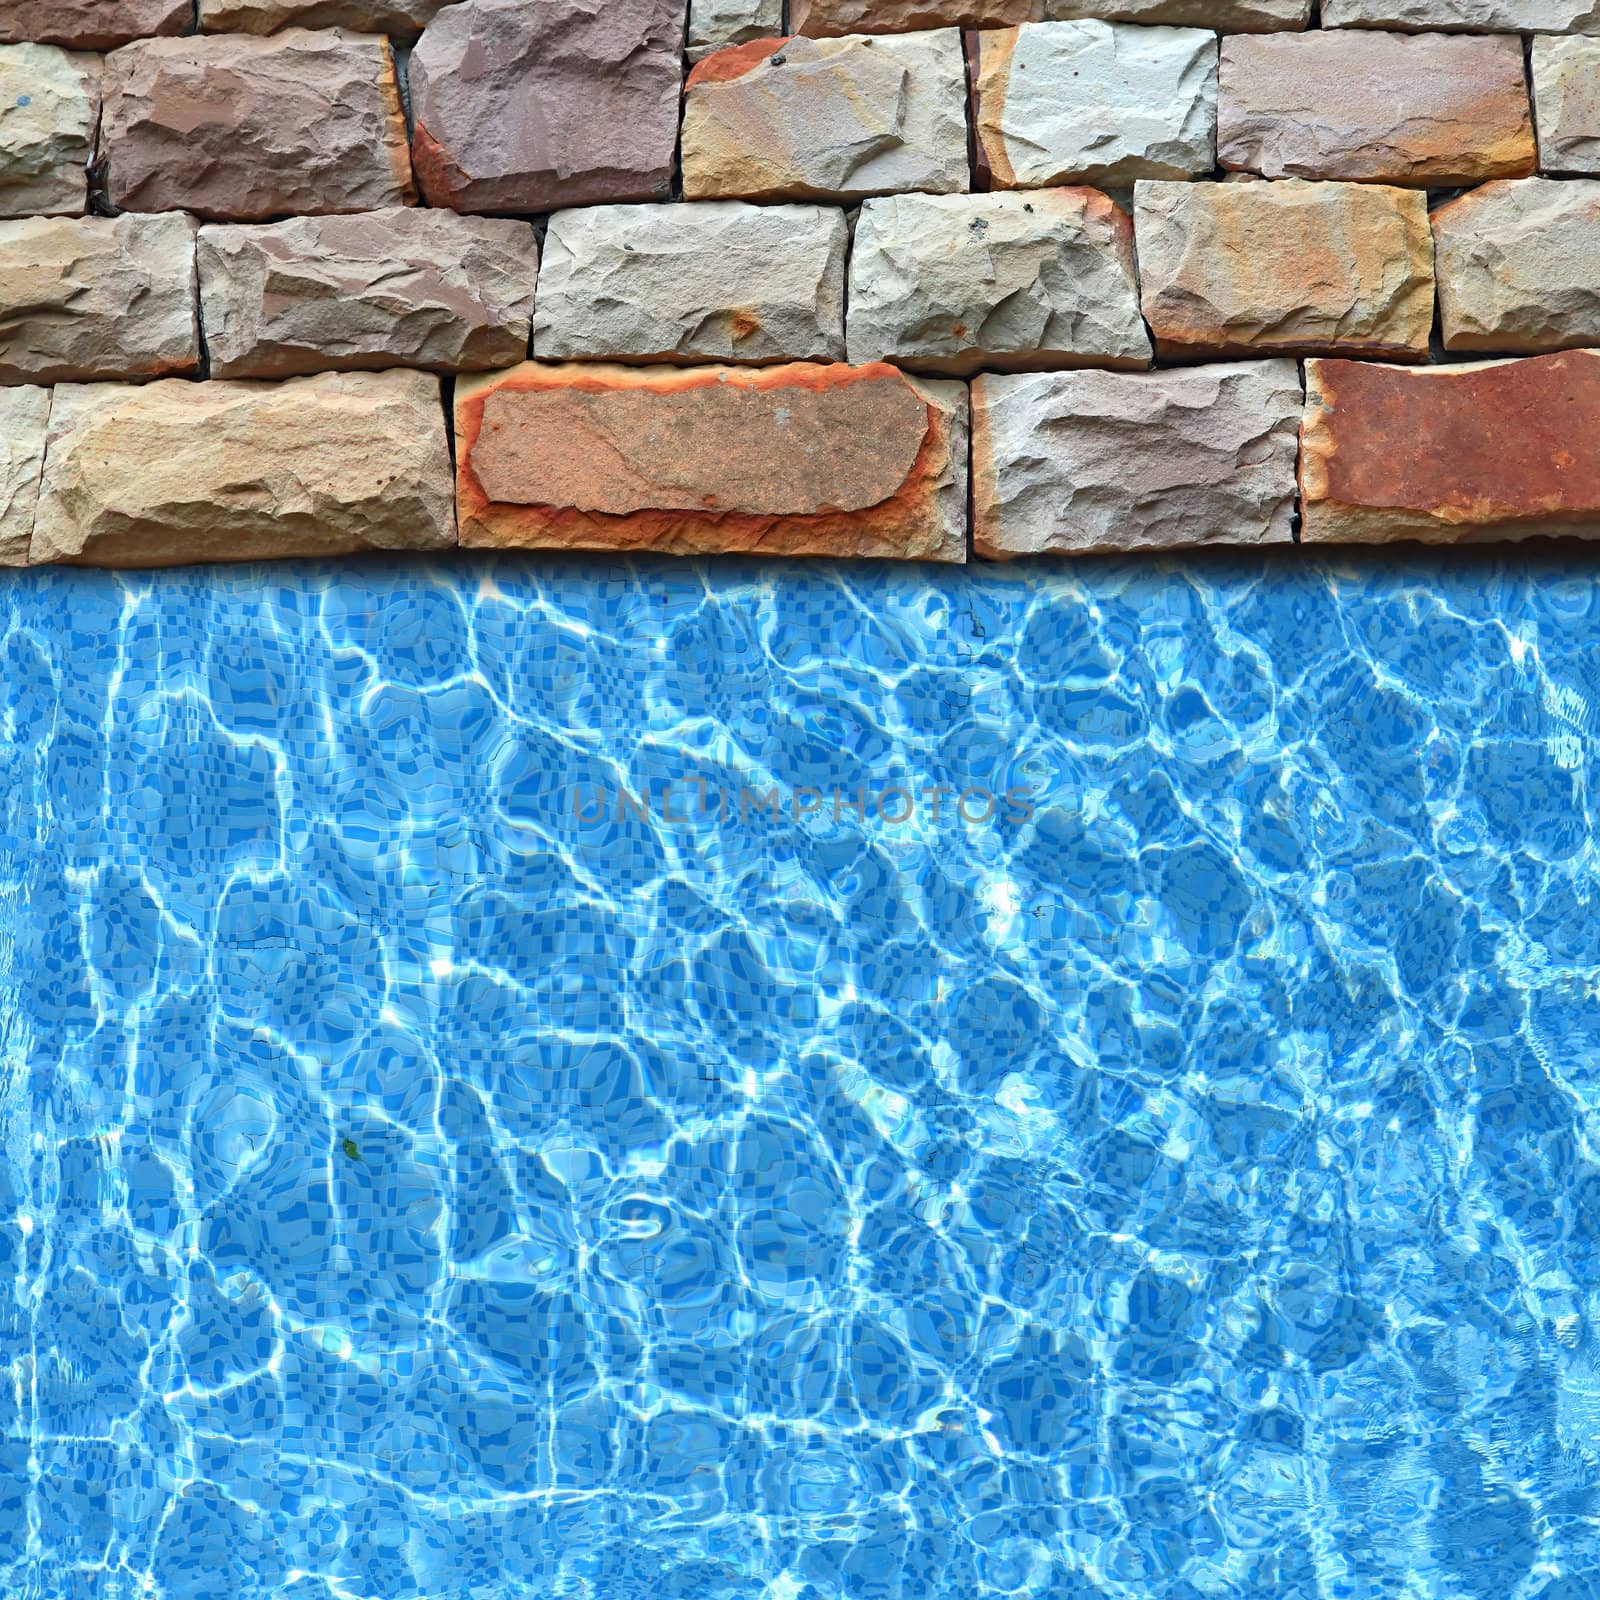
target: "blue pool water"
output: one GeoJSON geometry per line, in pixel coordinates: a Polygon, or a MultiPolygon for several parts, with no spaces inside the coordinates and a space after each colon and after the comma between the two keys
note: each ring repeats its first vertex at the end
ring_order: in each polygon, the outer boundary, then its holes
{"type": "Polygon", "coordinates": [[[0,1596],[10,1597],[590,1597],[594,1600],[1210,1600],[1596,1600],[1600,1585],[1600,904],[1594,836],[1600,599],[1591,563],[1557,557],[1286,557],[959,571],[609,563],[251,569],[122,576],[40,570],[0,583],[0,1596]]]}

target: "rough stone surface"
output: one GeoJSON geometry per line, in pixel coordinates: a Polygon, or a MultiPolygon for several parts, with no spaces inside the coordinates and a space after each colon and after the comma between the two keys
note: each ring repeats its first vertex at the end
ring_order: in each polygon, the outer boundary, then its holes
{"type": "Polygon", "coordinates": [[[199,245],[200,288],[212,374],[223,377],[280,377],[319,371],[417,366],[442,371],[483,370],[514,363],[526,357],[539,263],[537,237],[529,223],[401,207],[351,216],[297,219],[263,226],[211,225],[201,230],[199,245]]]}
{"type": "Polygon", "coordinates": [[[293,26],[309,28],[344,28],[363,32],[382,33],[398,39],[414,39],[441,8],[454,0],[199,0],[200,27],[202,32],[238,32],[265,35],[293,26]]]}
{"type": "Polygon", "coordinates": [[[1600,344],[1600,180],[1526,180],[1489,183],[1437,209],[1432,216],[1442,331],[1447,350],[1534,353],[1600,344]]]}
{"type": "Polygon", "coordinates": [[[1119,206],[1095,189],[1071,188],[968,196],[899,195],[865,202],[858,220],[851,268],[848,348],[851,361],[892,360],[918,369],[964,375],[986,368],[1145,367],[1150,362],[1151,346],[1140,314],[1131,222],[1119,206]]]}
{"type": "Polygon", "coordinates": [[[51,403],[51,391],[36,387],[0,388],[0,567],[22,565],[27,562],[45,450],[46,427],[51,403]]]}
{"type": "Polygon", "coordinates": [[[542,212],[580,204],[665,199],[671,192],[682,70],[685,0],[463,0],[444,9],[427,28],[410,62],[408,75],[415,123],[413,149],[418,180],[429,203],[462,211],[542,212]]]}
{"type": "Polygon", "coordinates": [[[1074,20],[1094,18],[1113,21],[1209,28],[1222,33],[1305,29],[1311,16],[1311,0],[1045,0],[1046,20],[1074,20]]]}
{"type": "Polygon", "coordinates": [[[1541,170],[1552,173],[1600,174],[1600,38],[1539,36],[1533,40],[1531,61],[1541,170]]]}
{"type": "Polygon", "coordinates": [[[1098,20],[1199,27],[1226,32],[1306,27],[1312,0],[790,0],[791,26],[796,33],[817,37],[870,32],[897,32],[948,26],[993,29],[1041,21],[1098,20]]]}
{"type": "Polygon", "coordinates": [[[1345,352],[1426,359],[1434,309],[1431,239],[1424,193],[1387,186],[1288,180],[1217,184],[1139,183],[1135,193],[1135,222],[1144,315],[1155,336],[1158,354],[1181,357],[1240,354],[1345,352]]]}
{"type": "Polygon", "coordinates": [[[181,34],[192,24],[193,0],[6,0],[0,7],[0,43],[37,41],[85,50],[106,50],[139,38],[181,34]]]}
{"type": "Polygon", "coordinates": [[[790,0],[790,25],[794,33],[810,37],[830,37],[874,33],[898,33],[952,27],[990,29],[1043,20],[1045,0],[790,0]]]}
{"type": "Polygon", "coordinates": [[[187,209],[214,220],[259,220],[282,214],[316,214],[372,209],[415,200],[392,53],[381,36],[293,29],[266,39],[240,34],[140,41],[106,57],[104,120],[100,145],[109,197],[120,209],[146,211],[187,209]]]}
{"type": "Polygon", "coordinates": [[[1579,32],[1600,30],[1600,4],[1595,0],[1325,0],[1321,15],[1325,29],[1350,26],[1389,27],[1419,31],[1445,29],[1502,32],[1520,31],[1579,32]]]}
{"type": "Polygon", "coordinates": [[[195,299],[195,223],[184,214],[145,215],[132,213],[115,218],[39,218],[0,222],[0,383],[140,379],[196,372],[199,366],[200,348],[195,299]]]}
{"type": "Polygon", "coordinates": [[[689,15],[688,54],[691,61],[697,61],[717,50],[780,34],[783,30],[783,0],[690,0],[689,15]]]}
{"type": "Polygon", "coordinates": [[[838,209],[801,205],[760,207],[737,202],[587,208],[559,213],[550,222],[532,348],[539,358],[759,362],[842,359],[844,355],[844,279],[850,230],[838,209]]]}
{"type": "Polygon", "coordinates": [[[48,439],[47,468],[32,540],[31,560],[121,567],[342,554],[371,549],[434,549],[452,545],[454,534],[449,455],[438,378],[421,372],[321,374],[280,383],[163,381],[144,386],[68,385],[56,388],[48,439]]]}
{"type": "Polygon", "coordinates": [[[508,372],[460,382],[456,395],[458,504],[465,546],[648,549],[673,553],[726,552],[961,561],[965,559],[967,390],[962,384],[914,381],[886,364],[856,368],[802,364],[756,369],[719,366],[682,370],[529,363],[508,372]]]}
{"type": "Polygon", "coordinates": [[[1000,559],[1042,553],[1179,548],[1192,545],[1281,543],[1290,540],[1301,388],[1294,362],[1277,360],[1136,374],[1089,372],[980,377],[973,385],[974,553],[1000,559]]]}
{"type": "Polygon", "coordinates": [[[1072,181],[1118,186],[1140,178],[1183,178],[1210,174],[1215,162],[1217,39],[1203,30],[1077,21],[1029,25],[977,35],[976,132],[982,162],[996,188],[1042,187],[1072,181]]]}
{"type": "Polygon", "coordinates": [[[0,217],[43,215],[82,215],[88,204],[88,163],[92,154],[100,101],[100,60],[95,56],[44,45],[21,44],[0,47],[0,217]]]}
{"type": "Polygon", "coordinates": [[[1307,362],[1307,398],[1301,449],[1302,539],[1311,542],[1385,542],[1402,539],[1449,543],[1521,538],[1541,534],[1600,537],[1600,456],[1593,444],[1600,435],[1600,352],[1584,350],[1502,362],[1482,362],[1414,369],[1340,360],[1307,362]]]}
{"type": "Polygon", "coordinates": [[[914,34],[816,40],[800,38],[760,41],[709,56],[690,73],[682,138],[684,191],[688,198],[853,199],[900,191],[959,192],[969,187],[965,68],[959,32],[948,29],[914,34]]]}
{"type": "Polygon", "coordinates": [[[1373,180],[1422,187],[1452,186],[1532,173],[1536,163],[1521,41],[1517,36],[1414,35],[1353,31],[1228,37],[1222,41],[1219,87],[1218,157],[1221,165],[1278,178],[1373,180]]]}

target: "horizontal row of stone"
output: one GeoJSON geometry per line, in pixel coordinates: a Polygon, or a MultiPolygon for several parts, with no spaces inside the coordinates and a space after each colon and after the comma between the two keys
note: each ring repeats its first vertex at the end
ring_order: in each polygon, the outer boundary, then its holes
{"type": "Polygon", "coordinates": [[[24,387],[0,391],[0,562],[142,566],[448,547],[726,552],[957,561],[986,557],[1292,541],[1297,493],[1303,541],[1456,541],[1561,533],[1600,537],[1600,351],[1576,351],[1524,360],[1417,369],[1341,360],[1309,362],[1305,394],[1296,363],[1282,359],[1142,373],[1058,372],[979,377],[972,385],[911,377],[888,365],[649,369],[530,362],[459,383],[454,399],[455,477],[438,379],[415,372],[325,374],[283,381],[24,387]]]}
{"type": "MultiPolygon", "coordinates": [[[[789,0],[789,23],[795,32],[819,37],[862,32],[899,32],[940,27],[995,28],[1040,21],[1090,19],[1213,28],[1225,32],[1304,30],[1313,20],[1313,0],[789,0]]],[[[1322,28],[1379,27],[1420,30],[1600,32],[1600,11],[1591,0],[1322,0],[1319,19],[1322,28]]],[[[691,0],[691,19],[698,11],[704,18],[696,34],[723,43],[742,42],[735,30],[748,30],[745,36],[778,31],[782,0],[691,0]]]]}
{"type": "MultiPolygon", "coordinates": [[[[1537,37],[1532,55],[1537,138],[1518,37],[1360,32],[1228,36],[1201,30],[1084,21],[1034,24],[972,35],[976,175],[969,157],[967,60],[958,31],[759,41],[709,55],[689,76],[683,102],[681,185],[687,198],[854,200],[895,192],[1012,189],[1209,177],[1217,165],[1255,175],[1445,187],[1535,172],[1600,172],[1600,38],[1537,37]]],[[[83,214],[93,165],[115,210],[187,210],[216,221],[351,212],[425,200],[463,212],[538,213],[580,204],[663,199],[672,195],[682,82],[681,41],[668,30],[670,0],[612,0],[606,19],[564,6],[509,10],[522,0],[461,0],[432,23],[409,66],[416,125],[408,136],[393,54],[386,39],[336,29],[142,40],[101,57],[45,45],[0,46],[0,215],[83,214]],[[624,59],[601,72],[596,53],[623,48],[624,59]]]]}
{"type": "Polygon", "coordinates": [[[127,214],[114,218],[37,218],[0,223],[0,384],[144,379],[197,373],[205,361],[214,376],[274,377],[331,370],[381,370],[405,365],[450,371],[502,368],[527,356],[539,257],[536,232],[529,223],[399,207],[372,213],[296,219],[264,226],[199,225],[185,213],[127,214]]]}
{"type": "Polygon", "coordinates": [[[1520,179],[1486,184],[1429,213],[1421,193],[1383,186],[1324,183],[1138,184],[1133,220],[1104,193],[1083,187],[982,195],[880,197],[863,204],[852,235],[838,208],[724,202],[582,208],[555,214],[547,232],[542,273],[536,232],[528,222],[405,208],[260,225],[198,224],[185,213],[0,221],[0,384],[147,379],[209,371],[213,377],[267,377],[413,366],[444,373],[493,370],[526,358],[761,365],[790,361],[886,360],[926,374],[1150,365],[1154,354],[1186,360],[1262,354],[1357,354],[1426,359],[1437,298],[1447,349],[1527,354],[1600,345],[1600,180],[1520,179]]]}
{"type": "MultiPolygon", "coordinates": [[[[42,41],[102,50],[145,37],[203,31],[273,32],[288,26],[341,27],[412,37],[451,0],[14,0],[0,18],[0,42],[42,41]]],[[[906,32],[938,27],[993,28],[1040,21],[1084,19],[1210,27],[1223,31],[1305,30],[1312,18],[1313,0],[789,0],[789,24],[797,34],[821,37],[867,32],[906,32]]],[[[1425,30],[1600,32],[1600,14],[1590,0],[1323,0],[1320,19],[1324,28],[1379,27],[1425,30]]],[[[785,0],[688,0],[688,38],[691,55],[782,31],[785,0]]]]}
{"type": "Polygon", "coordinates": [[[388,34],[401,39],[414,38],[434,15],[453,0],[8,0],[0,16],[0,42],[45,42],[85,50],[105,50],[148,37],[185,35],[194,31],[266,34],[291,26],[311,28],[339,27],[388,34]]]}
{"type": "MultiPolygon", "coordinates": [[[[1226,36],[1200,29],[1064,20],[960,35],[954,28],[896,35],[760,39],[706,56],[690,73],[682,100],[681,187],[687,199],[856,200],[898,192],[952,192],[1209,178],[1218,166],[1256,175],[1447,188],[1502,177],[1600,170],[1600,39],[1539,36],[1532,45],[1536,132],[1520,37],[1369,32],[1226,36]]],[[[429,203],[498,213],[651,197],[670,182],[678,103],[673,67],[635,50],[632,84],[617,91],[635,117],[625,134],[612,123],[551,177],[547,126],[534,136],[514,113],[517,94],[555,92],[546,39],[530,13],[505,10],[516,0],[465,0],[431,25],[411,63],[417,174],[429,203]],[[473,73],[488,41],[499,49],[500,73],[473,73]]]]}

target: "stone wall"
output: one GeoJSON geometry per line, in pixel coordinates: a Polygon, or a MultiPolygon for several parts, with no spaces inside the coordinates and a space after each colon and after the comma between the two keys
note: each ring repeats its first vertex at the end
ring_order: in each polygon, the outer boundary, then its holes
{"type": "Polygon", "coordinates": [[[965,561],[1045,552],[1411,538],[1441,542],[1600,532],[1600,10],[1594,0],[1323,0],[1314,27],[1311,0],[788,0],[671,0],[7,0],[0,26],[0,561],[136,565],[451,546],[731,551],[965,561]]]}

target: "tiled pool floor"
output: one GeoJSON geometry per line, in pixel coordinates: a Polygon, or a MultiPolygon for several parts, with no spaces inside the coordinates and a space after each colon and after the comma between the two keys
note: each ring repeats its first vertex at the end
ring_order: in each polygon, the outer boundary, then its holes
{"type": "Polygon", "coordinates": [[[1600,1595],[1600,909],[1594,840],[1600,603],[1592,566],[1551,556],[1311,561],[1291,557],[960,571],[628,564],[281,567],[126,576],[55,570],[0,577],[0,1593],[3,1597],[591,1597],[595,1600],[1210,1600],[1593,1600],[1600,1595]]]}

